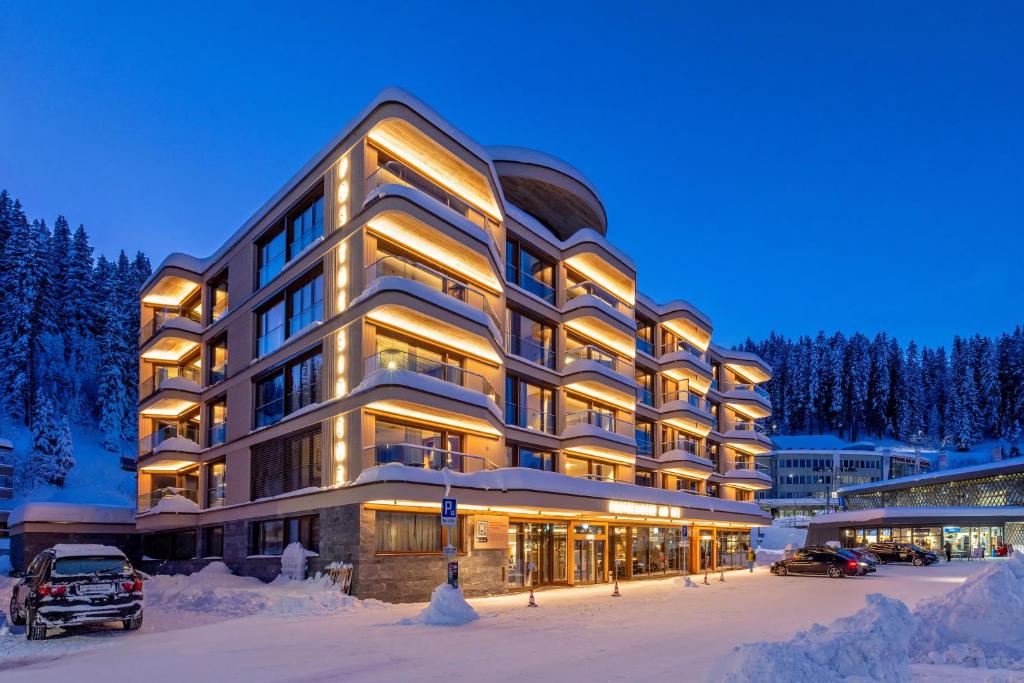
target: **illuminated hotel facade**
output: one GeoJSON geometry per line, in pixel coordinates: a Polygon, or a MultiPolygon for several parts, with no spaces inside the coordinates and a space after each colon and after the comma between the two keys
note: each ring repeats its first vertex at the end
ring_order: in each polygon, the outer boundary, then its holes
{"type": "Polygon", "coordinates": [[[423,600],[442,579],[445,566],[438,502],[446,490],[459,501],[459,522],[451,537],[467,594],[490,594],[548,584],[581,584],[741,566],[751,527],[771,523],[753,496],[772,484],[754,460],[772,446],[755,421],[771,414],[762,383],[772,370],[755,355],[715,347],[710,319],[686,301],[657,304],[635,291],[635,264],[606,239],[606,214],[596,190],[575,168],[540,152],[478,145],[408,93],[386,90],[208,259],[173,253],[158,267],[141,292],[138,486],[137,524],[145,555],[166,572],[220,558],[237,572],[269,578],[278,572],[281,549],[296,540],[309,550],[311,570],[337,562],[352,563],[354,594],[391,600],[423,600]]]}

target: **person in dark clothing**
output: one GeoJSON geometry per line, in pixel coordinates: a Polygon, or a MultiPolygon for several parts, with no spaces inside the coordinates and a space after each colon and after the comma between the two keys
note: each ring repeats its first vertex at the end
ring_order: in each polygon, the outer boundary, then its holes
{"type": "Polygon", "coordinates": [[[945,555],[947,562],[951,562],[952,549],[952,545],[950,541],[946,541],[944,547],[945,555]]]}

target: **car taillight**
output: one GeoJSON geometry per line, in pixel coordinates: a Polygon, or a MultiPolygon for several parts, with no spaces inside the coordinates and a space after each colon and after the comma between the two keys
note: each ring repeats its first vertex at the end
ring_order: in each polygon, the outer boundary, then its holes
{"type": "Polygon", "coordinates": [[[40,596],[47,596],[51,594],[51,585],[48,583],[44,583],[39,585],[36,589],[36,594],[40,596]]]}
{"type": "Polygon", "coordinates": [[[858,568],[858,564],[856,561],[850,560],[847,564],[849,568],[854,569],[858,568]]]}
{"type": "Polygon", "coordinates": [[[126,581],[122,583],[122,587],[124,591],[129,592],[141,592],[143,587],[140,579],[137,579],[133,581],[126,581]]]}
{"type": "Polygon", "coordinates": [[[68,589],[67,585],[61,584],[51,585],[50,595],[55,596],[61,596],[66,594],[68,589]]]}

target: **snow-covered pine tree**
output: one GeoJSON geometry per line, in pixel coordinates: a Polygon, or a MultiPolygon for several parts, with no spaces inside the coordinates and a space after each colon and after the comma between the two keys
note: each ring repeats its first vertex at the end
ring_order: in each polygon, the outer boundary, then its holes
{"type": "Polygon", "coordinates": [[[75,463],[73,451],[72,433],[69,418],[65,415],[60,418],[58,435],[49,482],[59,488],[63,488],[67,478],[75,463]]]}
{"type": "Polygon", "coordinates": [[[845,422],[848,427],[850,440],[855,442],[859,439],[861,431],[864,427],[867,409],[868,387],[870,371],[870,362],[869,355],[870,343],[866,336],[860,333],[855,333],[850,339],[847,345],[844,364],[845,406],[845,422]]]}
{"type": "Polygon", "coordinates": [[[903,413],[904,417],[902,429],[899,438],[909,441],[915,439],[919,440],[923,439],[925,430],[925,415],[924,386],[917,344],[912,339],[908,344],[900,382],[902,389],[904,405],[903,413]]]}
{"type": "Polygon", "coordinates": [[[805,421],[806,413],[806,391],[807,379],[805,373],[806,365],[802,356],[802,345],[798,343],[786,342],[785,378],[784,382],[785,390],[786,419],[787,433],[795,434],[803,432],[808,428],[805,421]]]}
{"type": "Polygon", "coordinates": [[[846,410],[845,377],[846,352],[847,340],[841,332],[836,332],[829,341],[831,367],[830,374],[833,379],[830,401],[829,418],[830,429],[838,430],[841,436],[843,432],[846,410]]]}
{"type": "Polygon", "coordinates": [[[96,399],[98,356],[93,319],[97,312],[90,307],[93,301],[92,287],[93,269],[92,250],[84,226],[80,225],[73,234],[66,277],[66,294],[60,301],[66,323],[63,330],[65,351],[67,355],[70,377],[68,413],[74,421],[90,420],[96,399]]]}
{"type": "Polygon", "coordinates": [[[888,361],[889,353],[889,346],[887,334],[883,332],[877,334],[870,344],[868,356],[868,375],[867,392],[865,398],[865,425],[869,433],[879,438],[885,436],[889,428],[887,416],[890,388],[890,373],[888,361]]]}
{"type": "Polygon", "coordinates": [[[824,331],[819,331],[813,342],[815,395],[814,406],[814,418],[816,429],[819,434],[831,429],[830,418],[831,401],[834,378],[832,374],[832,369],[829,343],[824,331]]]}
{"type": "Polygon", "coordinates": [[[999,437],[999,400],[1000,396],[998,370],[998,356],[996,346],[990,338],[977,335],[972,340],[975,379],[978,395],[978,405],[977,409],[978,425],[981,438],[999,437]]]}
{"type": "Polygon", "coordinates": [[[36,395],[32,410],[32,448],[22,475],[25,488],[30,488],[39,483],[51,483],[53,478],[55,457],[60,439],[60,426],[56,418],[52,397],[40,389],[36,395]]]}
{"type": "Polygon", "coordinates": [[[950,359],[950,383],[947,407],[947,422],[951,437],[956,448],[961,451],[967,451],[973,444],[978,442],[976,420],[977,393],[973,370],[970,365],[968,345],[960,336],[954,337],[950,359]]]}
{"type": "Polygon", "coordinates": [[[891,433],[898,438],[902,438],[906,431],[907,391],[903,350],[894,336],[889,341],[888,351],[889,387],[889,394],[886,414],[891,433]]]}

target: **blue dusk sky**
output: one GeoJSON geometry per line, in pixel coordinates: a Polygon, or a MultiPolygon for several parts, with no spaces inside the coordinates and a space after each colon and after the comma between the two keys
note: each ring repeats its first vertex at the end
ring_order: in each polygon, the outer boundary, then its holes
{"type": "Polygon", "coordinates": [[[940,345],[956,334],[998,333],[1024,321],[1022,262],[1024,246],[1024,3],[631,3],[366,3],[103,3],[34,1],[0,3],[0,183],[51,224],[58,212],[88,227],[99,253],[143,249],[156,264],[173,250],[207,256],[385,86],[406,87],[481,144],[514,144],[544,150],[580,168],[596,185],[608,210],[610,239],[636,259],[640,287],[656,300],[685,297],[713,317],[718,342],[728,345],[777,330],[793,336],[840,328],[940,345]]]}

